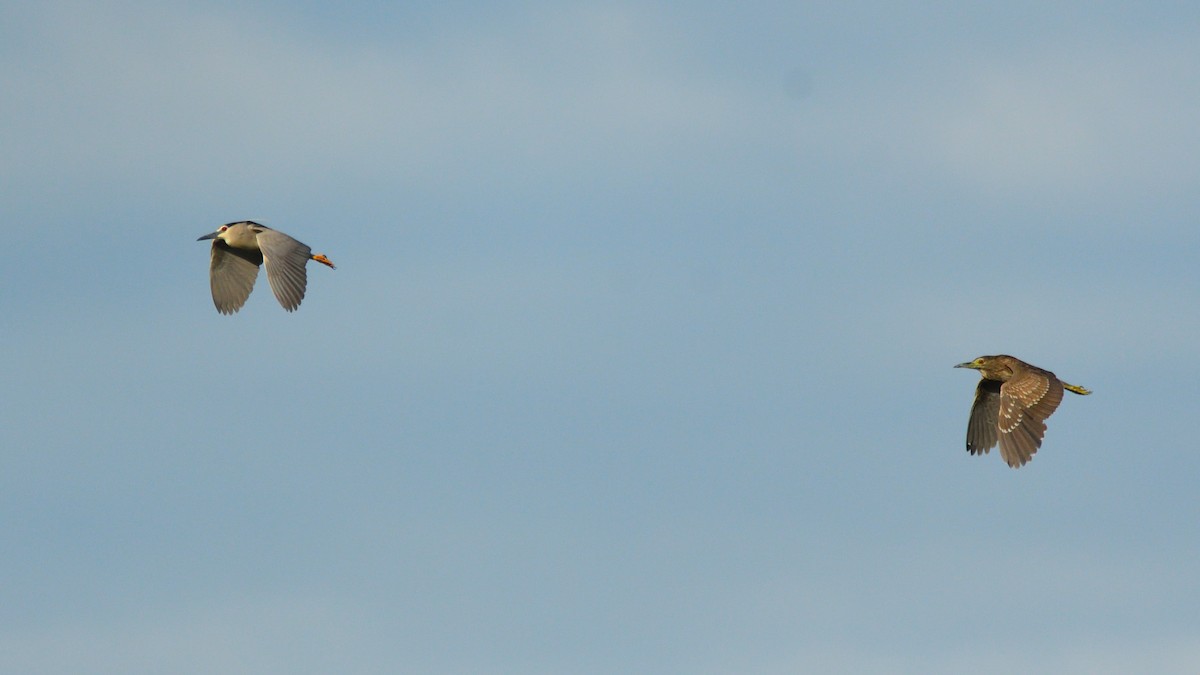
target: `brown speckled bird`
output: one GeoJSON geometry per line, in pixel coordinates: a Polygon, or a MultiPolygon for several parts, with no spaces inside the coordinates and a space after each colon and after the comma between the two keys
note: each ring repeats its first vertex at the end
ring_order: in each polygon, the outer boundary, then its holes
{"type": "Polygon", "coordinates": [[[1080,395],[1091,394],[1090,390],[1063,382],[1052,373],[1007,355],[980,356],[970,362],[959,364],[955,367],[979,370],[982,377],[978,385],[968,424],[966,448],[973,455],[986,453],[999,442],[1001,456],[1011,468],[1018,468],[1028,462],[1040,447],[1046,428],[1045,420],[1052,415],[1061,402],[1064,389],[1080,395]]]}

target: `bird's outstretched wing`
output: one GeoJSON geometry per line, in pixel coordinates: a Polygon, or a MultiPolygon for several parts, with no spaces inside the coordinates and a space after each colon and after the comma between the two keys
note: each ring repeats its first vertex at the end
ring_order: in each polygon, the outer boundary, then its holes
{"type": "Polygon", "coordinates": [[[1056,410],[1063,397],[1063,388],[1061,383],[1052,373],[1031,367],[1013,376],[1000,387],[1000,402],[998,420],[999,441],[1001,456],[1012,467],[1019,467],[1028,462],[1039,448],[1046,430],[1045,420],[1056,410]]]}
{"type": "Polygon", "coordinates": [[[279,303],[289,312],[298,308],[305,295],[306,289],[306,263],[311,257],[311,248],[286,234],[259,225],[256,229],[258,243],[261,250],[269,283],[279,303]]]}
{"type": "Polygon", "coordinates": [[[243,306],[252,290],[263,258],[262,254],[256,251],[231,248],[221,239],[214,239],[211,251],[210,264],[210,284],[214,304],[221,314],[233,314],[243,306]]]}
{"type": "Polygon", "coordinates": [[[986,453],[998,443],[997,421],[1000,407],[1000,389],[1001,383],[993,380],[980,379],[971,411],[967,431],[966,448],[973,455],[986,453]]]}

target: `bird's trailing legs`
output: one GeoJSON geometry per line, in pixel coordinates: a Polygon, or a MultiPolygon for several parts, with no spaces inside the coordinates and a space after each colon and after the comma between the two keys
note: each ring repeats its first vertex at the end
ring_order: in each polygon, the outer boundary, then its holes
{"type": "Polygon", "coordinates": [[[325,265],[332,269],[336,269],[336,266],[323,254],[314,254],[309,257],[315,261],[325,265]]]}
{"type": "Polygon", "coordinates": [[[1083,395],[1088,395],[1093,392],[1081,386],[1069,384],[1062,381],[1063,388],[1076,394],[1083,395]]]}

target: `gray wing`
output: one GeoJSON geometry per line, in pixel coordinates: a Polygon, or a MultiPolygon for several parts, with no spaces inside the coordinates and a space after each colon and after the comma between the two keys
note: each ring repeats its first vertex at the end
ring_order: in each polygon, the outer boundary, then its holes
{"type": "Polygon", "coordinates": [[[998,443],[997,421],[1000,407],[1000,393],[1001,383],[991,380],[981,379],[978,384],[974,403],[971,410],[968,426],[966,444],[967,449],[972,455],[986,453],[998,443]]]}
{"type": "Polygon", "coordinates": [[[214,304],[221,314],[232,314],[238,311],[245,303],[253,288],[262,259],[261,252],[231,248],[221,240],[217,239],[213,241],[210,259],[210,284],[214,304]]]}
{"type": "Polygon", "coordinates": [[[306,263],[311,257],[311,249],[306,245],[281,232],[263,227],[257,234],[257,241],[261,249],[269,283],[279,303],[289,312],[298,308],[305,295],[306,289],[306,263]]]}
{"type": "Polygon", "coordinates": [[[1001,389],[999,423],[1001,456],[1010,466],[1016,468],[1028,462],[1039,449],[1047,427],[1044,420],[1052,414],[1061,402],[1064,388],[1054,375],[1038,369],[1029,371],[1004,383],[1001,389]]]}

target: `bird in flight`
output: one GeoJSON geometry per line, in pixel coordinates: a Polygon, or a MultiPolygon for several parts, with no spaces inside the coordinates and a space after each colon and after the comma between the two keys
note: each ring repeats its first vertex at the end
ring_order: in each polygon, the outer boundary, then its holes
{"type": "Polygon", "coordinates": [[[1013,469],[1028,463],[1040,447],[1046,430],[1045,420],[1052,415],[1061,402],[1064,390],[1083,395],[1093,393],[1085,388],[1063,382],[1052,373],[1007,355],[982,356],[954,367],[978,370],[981,375],[968,423],[966,448],[973,455],[986,453],[998,444],[1002,458],[1013,469]]]}
{"type": "Polygon", "coordinates": [[[307,282],[306,263],[311,259],[335,269],[334,264],[324,255],[312,253],[309,247],[286,234],[252,221],[241,221],[223,225],[214,232],[200,237],[197,241],[212,240],[210,267],[210,282],[213,301],[218,311],[223,314],[233,314],[243,306],[252,290],[261,264],[265,265],[269,283],[276,298],[283,308],[290,312],[298,308],[305,295],[307,282]]]}

